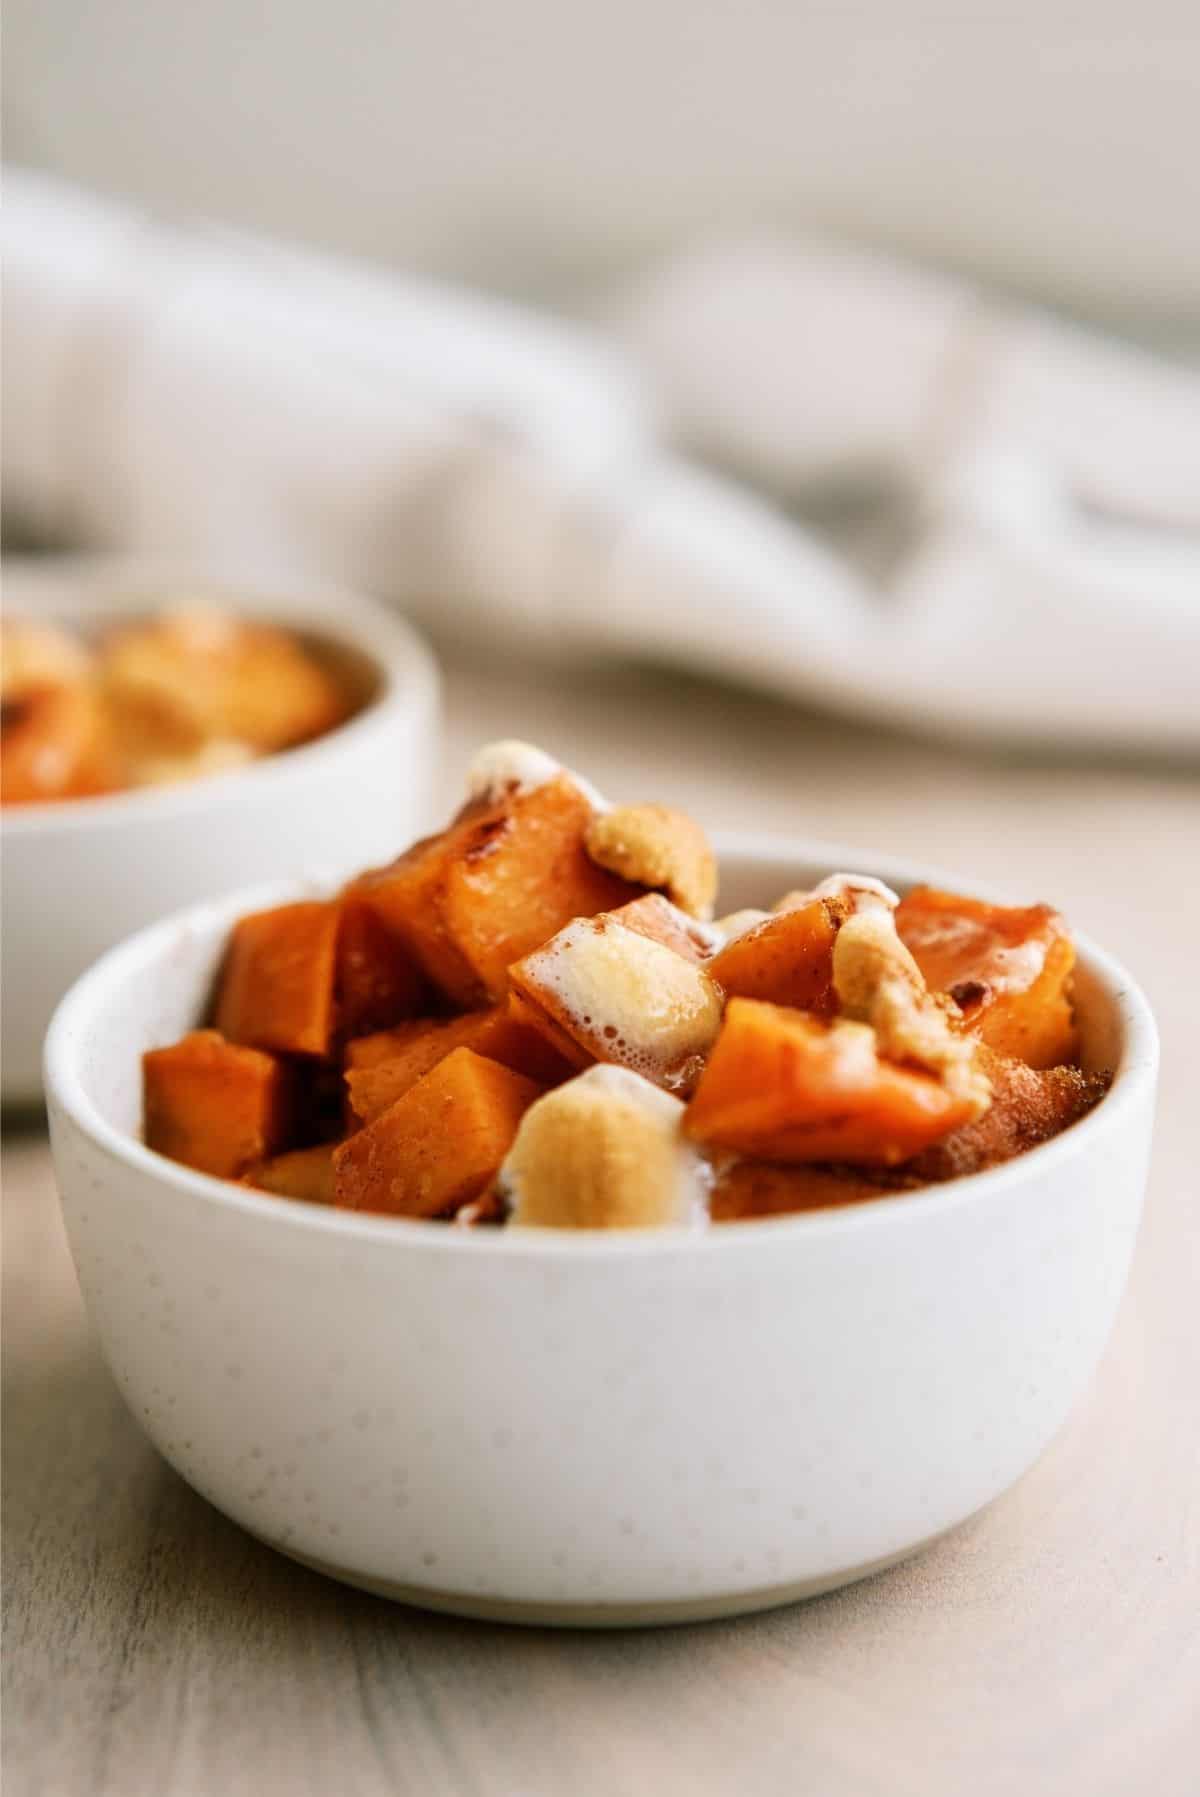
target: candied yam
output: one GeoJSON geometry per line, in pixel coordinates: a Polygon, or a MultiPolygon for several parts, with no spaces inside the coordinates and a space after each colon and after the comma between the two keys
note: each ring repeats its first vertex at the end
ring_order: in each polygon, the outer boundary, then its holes
{"type": "Polygon", "coordinates": [[[234,927],[219,981],[214,1017],[215,1027],[232,1041],[279,1052],[324,1056],[330,1052],[334,1021],[334,986],[340,913],[337,901],[303,901],[244,916],[234,927]]]}
{"type": "Polygon", "coordinates": [[[990,1047],[1038,1069],[1065,1063],[1076,1058],[1077,1041],[1070,990],[1075,952],[1064,918],[1050,906],[1005,907],[923,886],[906,895],[896,913],[896,926],[933,991],[947,993],[960,1007],[967,1028],[990,1047]]]}
{"type": "Polygon", "coordinates": [[[249,1166],[273,1155],[284,1145],[291,1122],[292,1094],[289,1073],[270,1053],[230,1043],[214,1030],[194,1031],[170,1047],[149,1051],[143,1055],[144,1138],[149,1148],[201,1171],[227,1178],[237,1177],[249,1166]]]}
{"type": "Polygon", "coordinates": [[[340,683],[290,634],[273,626],[244,622],[211,607],[181,607],[113,633],[101,649],[100,670],[107,705],[130,762],[186,754],[211,738],[237,740],[261,755],[311,740],[342,722],[350,708],[340,683]]]}
{"type": "Polygon", "coordinates": [[[659,893],[647,893],[605,915],[626,928],[663,944],[697,965],[707,963],[712,956],[717,940],[714,929],[690,916],[659,893]]]}
{"type": "Polygon", "coordinates": [[[480,1006],[483,997],[477,977],[448,934],[443,915],[443,901],[452,859],[480,839],[481,824],[489,808],[479,804],[468,806],[444,832],[417,841],[391,864],[358,877],[346,890],[345,897],[361,900],[389,931],[405,943],[430,982],[456,1004],[467,1008],[480,1006]]]}
{"type": "Polygon", "coordinates": [[[614,915],[574,919],[545,945],[509,969],[512,988],[531,1020],[545,1021],[549,1039],[562,1048],[564,1036],[573,1040],[588,1058],[626,1066],[664,1087],[681,1091],[692,1084],[717,1033],[721,1015],[720,993],[704,969],[656,939],[621,925],[614,915]]]}
{"type": "Polygon", "coordinates": [[[119,771],[101,712],[90,689],[83,685],[27,687],[0,703],[0,799],[5,804],[30,803],[93,796],[119,786],[119,771]]]}
{"type": "Polygon", "coordinates": [[[569,920],[611,909],[636,895],[634,887],[592,864],[583,847],[583,834],[592,811],[588,799],[568,778],[512,797],[510,810],[500,829],[452,866],[446,892],[446,926],[490,998],[499,999],[507,993],[509,965],[551,937],[569,920]]]}
{"type": "Polygon", "coordinates": [[[232,620],[219,615],[179,612],[128,625],[111,633],[100,648],[99,671],[106,702],[125,757],[133,763],[142,759],[184,755],[199,749],[207,738],[229,734],[222,726],[219,701],[219,666],[234,640],[236,628],[232,620]]]}
{"type": "Polygon", "coordinates": [[[354,887],[390,928],[407,942],[435,985],[455,1003],[469,1007],[505,997],[508,965],[547,940],[570,919],[611,908],[636,895],[634,888],[594,865],[584,851],[584,832],[592,813],[588,798],[565,775],[528,791],[515,790],[469,804],[446,832],[418,843],[391,866],[366,877],[354,887]]]}
{"type": "Polygon", "coordinates": [[[984,1050],[981,1055],[993,1089],[992,1105],[982,1117],[963,1126],[916,1157],[905,1170],[924,1181],[939,1181],[974,1173],[1002,1163],[1055,1136],[1093,1108],[1106,1093],[1112,1080],[1109,1074],[1088,1074],[1071,1065],[1035,1070],[1021,1060],[984,1050]]]}
{"type": "Polygon", "coordinates": [[[548,1087],[568,1076],[572,1066],[553,1048],[542,1033],[502,1005],[492,1009],[443,1020],[424,1020],[347,1045],[346,1088],[351,1109],[360,1120],[370,1122],[455,1049],[463,1045],[548,1087]]]}
{"type": "Polygon", "coordinates": [[[226,670],[221,693],[222,733],[250,744],[258,754],[267,754],[308,742],[324,735],[346,720],[352,708],[348,694],[339,679],[296,637],[272,627],[241,624],[239,648],[226,670]]]}
{"type": "Polygon", "coordinates": [[[469,1045],[486,1013],[474,1012],[450,1019],[420,1019],[347,1045],[345,1082],[350,1111],[363,1122],[371,1122],[458,1047],[469,1045]]]}
{"type": "Polygon", "coordinates": [[[334,1203],[333,1144],[328,1143],[284,1153],[263,1162],[244,1175],[244,1182],[258,1190],[304,1202],[330,1205],[334,1203]]]}
{"type": "MultiPolygon", "coordinates": [[[[347,1040],[344,1045],[344,1064],[347,1070],[370,1068],[407,1053],[414,1043],[428,1032],[458,1019],[423,1016],[404,1021],[389,1028],[347,1040]]],[[[466,1017],[475,1017],[480,1013],[465,1013],[466,1017]]]]}
{"type": "Polygon", "coordinates": [[[569,1069],[575,1072],[582,1071],[595,1063],[596,1058],[588,1048],[535,1001],[514,988],[509,995],[508,1007],[510,1015],[523,1025],[541,1036],[550,1052],[556,1054],[569,1069]]]}
{"type": "Polygon", "coordinates": [[[400,1215],[434,1217],[448,1214],[481,1195],[495,1176],[514,1139],[522,1116],[541,1090],[536,1083],[464,1047],[458,1047],[369,1124],[334,1151],[336,1203],[342,1207],[400,1215]]]}
{"type": "Polygon", "coordinates": [[[358,1038],[384,1030],[418,1013],[426,996],[425,980],[411,952],[368,906],[352,893],[343,897],[336,951],[335,996],[336,1029],[340,1038],[358,1038]]]}
{"type": "Polygon", "coordinates": [[[887,1195],[897,1189],[892,1180],[885,1185],[866,1179],[859,1169],[816,1165],[791,1166],[740,1158],[719,1171],[714,1181],[709,1210],[713,1222],[741,1221],[835,1207],[887,1195]]]}
{"type": "Polygon", "coordinates": [[[682,1102],[624,1068],[595,1066],[534,1103],[526,1113],[498,1180],[512,1207],[511,1224],[558,1228],[644,1228],[685,1221],[702,1194],[696,1151],[681,1138],[682,1102]]]}
{"type": "Polygon", "coordinates": [[[818,898],[771,916],[732,938],[708,965],[711,974],[728,996],[754,998],[828,1017],[837,1007],[832,985],[832,953],[838,930],[849,912],[849,902],[835,898],[818,898]]]}
{"type": "Polygon", "coordinates": [[[711,919],[717,887],[717,862],[702,827],[684,813],[654,802],[610,808],[594,816],[586,829],[586,849],[593,862],[635,884],[661,892],[682,911],[700,919],[711,919]]]}
{"type": "Polygon", "coordinates": [[[839,1161],[886,1166],[904,1161],[975,1114],[970,1102],[950,1093],[932,1076],[880,1060],[870,1027],[838,1019],[831,1022],[763,1002],[736,997],[728,1003],[722,1028],[687,1112],[684,1129],[699,1142],[772,1161],[839,1161]]]}
{"type": "Polygon", "coordinates": [[[533,1023],[529,1021],[513,1003],[511,996],[508,1004],[498,1006],[484,1016],[476,1032],[467,1042],[476,1052],[507,1066],[546,1087],[558,1084],[575,1071],[575,1060],[562,1054],[533,1023]]]}

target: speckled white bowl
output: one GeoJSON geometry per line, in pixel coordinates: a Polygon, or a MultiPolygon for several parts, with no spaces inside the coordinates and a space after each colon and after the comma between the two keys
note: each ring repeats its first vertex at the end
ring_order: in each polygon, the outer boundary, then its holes
{"type": "Polygon", "coordinates": [[[40,1095],[43,1038],[55,1005],[69,986],[103,951],[154,919],[239,883],[300,874],[313,866],[359,866],[384,859],[424,822],[437,746],[437,679],[431,657],[419,639],[394,613],[342,591],[274,590],[199,573],[104,560],[5,568],[5,609],[91,626],[155,610],[167,598],[211,601],[309,633],[326,643],[371,697],[350,721],[317,741],[235,771],[183,785],[4,810],[0,864],[4,925],[4,981],[1,1064],[5,1103],[33,1103],[40,1095]]]}
{"type": "MultiPolygon", "coordinates": [[[[594,1624],[665,1622],[753,1610],[831,1588],[903,1557],[984,1506],[1032,1464],[1059,1427],[1096,1367],[1124,1287],[1142,1199],[1155,1089],[1156,1033],[1143,996],[1105,955],[1084,946],[1078,991],[1088,1062],[1116,1067],[1113,1091],[1088,1119],[1017,1162],[949,1186],[836,1211],[689,1233],[582,1235],[474,1232],[325,1210],[240,1190],[160,1159],[139,1143],[139,1054],[192,1024],[232,919],[291,890],[246,892],[155,926],[105,957],[64,1000],[48,1036],[46,1069],[55,1160],[72,1250],[99,1339],[130,1406],[172,1465],[226,1514],[287,1553],[359,1586],[434,1607],[513,1620],[594,1624]]],[[[745,839],[722,843],[723,902],[734,908],[863,862],[903,887],[919,870],[840,850],[745,839]]]]}

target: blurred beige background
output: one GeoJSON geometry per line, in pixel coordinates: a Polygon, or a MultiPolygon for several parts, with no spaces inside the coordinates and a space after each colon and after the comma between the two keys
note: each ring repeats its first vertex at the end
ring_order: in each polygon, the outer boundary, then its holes
{"type": "Polygon", "coordinates": [[[782,0],[617,0],[587,9],[550,0],[444,0],[420,7],[379,0],[115,0],[8,0],[5,22],[5,105],[8,155],[168,208],[197,208],[257,228],[469,277],[506,289],[549,294],[622,268],[633,259],[710,226],[801,225],[893,245],[1109,321],[1195,329],[1200,310],[1200,16],[1194,0],[831,0],[793,6],[782,0]]]}

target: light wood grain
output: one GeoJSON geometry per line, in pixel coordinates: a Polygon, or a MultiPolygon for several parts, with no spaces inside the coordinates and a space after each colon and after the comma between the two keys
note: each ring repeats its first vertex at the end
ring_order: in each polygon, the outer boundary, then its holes
{"type": "Polygon", "coordinates": [[[1191,1797],[1200,1767],[1200,1325],[1200,1209],[1195,1178],[1197,957],[1194,938],[1200,855],[1200,791],[1187,772],[978,757],[872,735],[702,685],[621,673],[552,680],[459,666],[451,681],[444,801],[454,796],[471,744],[491,734],[529,734],[572,758],[613,791],[689,804],[714,825],[801,831],[933,859],[1036,898],[1051,897],[1134,967],[1155,1001],[1164,1037],[1163,1097],[1150,1201],[1129,1295],[1100,1375],[1068,1429],[1015,1492],[917,1561],[845,1592],[754,1620],[667,1632],[592,1637],[521,1631],[427,1616],[343,1589],[276,1557],[212,1511],[160,1462],[123,1407],[90,1339],[63,1241],[44,1140],[37,1131],[9,1134],[4,1208],[5,1764],[7,1797],[179,1797],[276,1793],[574,1797],[747,1791],[757,1797],[1010,1797],[1191,1797]]]}

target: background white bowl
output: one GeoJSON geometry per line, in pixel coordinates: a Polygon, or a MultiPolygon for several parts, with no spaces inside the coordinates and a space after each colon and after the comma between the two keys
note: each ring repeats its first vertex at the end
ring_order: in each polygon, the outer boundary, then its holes
{"type": "MultiPolygon", "coordinates": [[[[233,1519],[290,1555],[371,1590],[469,1614],[565,1623],[662,1622],[749,1611],[833,1587],[900,1558],[978,1510],[1026,1470],[1054,1435],[1097,1364],[1123,1290],[1139,1218],[1151,1129],[1157,1052],[1154,1026],[1142,995],[1107,957],[1083,944],[1078,987],[1086,1060],[1116,1068],[1113,1090],[1091,1117],[1013,1164],[941,1188],[835,1211],[694,1232],[576,1236],[551,1232],[471,1232],[303,1206],[214,1181],[154,1156],[139,1143],[139,1053],[193,1023],[230,923],[248,907],[289,894],[248,891],[157,925],[104,958],[63,1001],[47,1041],[47,1084],[55,1161],[72,1251],[104,1352],[132,1410],[179,1473],[233,1519]]],[[[923,876],[910,866],[836,849],[740,838],[721,845],[725,905],[759,902],[843,865],[867,865],[901,887],[923,876]]]]}
{"type": "Polygon", "coordinates": [[[2,1073],[5,1103],[35,1102],[40,1095],[42,1042],[55,1003],[96,956],[150,921],[246,881],[298,876],[314,866],[361,866],[387,858],[424,823],[436,750],[438,691],[434,662],[419,639],[397,615],[344,591],[277,591],[185,570],[170,572],[103,561],[5,571],[5,603],[9,616],[26,610],[84,626],[146,613],[171,600],[205,600],[312,634],[345,660],[350,675],[372,689],[359,715],[321,739],[238,770],[185,785],[3,810],[1,871],[4,930],[2,1073]]]}

